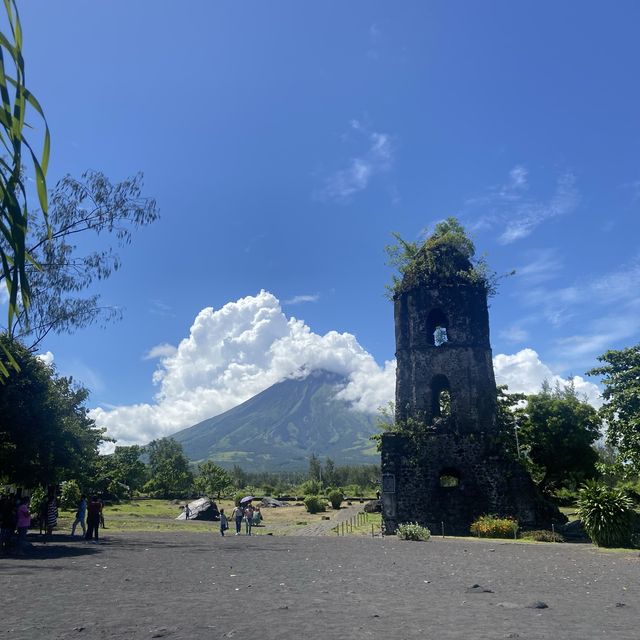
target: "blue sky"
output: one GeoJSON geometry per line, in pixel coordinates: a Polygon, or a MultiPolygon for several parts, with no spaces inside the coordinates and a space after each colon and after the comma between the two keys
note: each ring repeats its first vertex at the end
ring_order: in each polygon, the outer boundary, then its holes
{"type": "Polygon", "coordinates": [[[28,83],[45,108],[53,139],[49,181],[90,168],[102,170],[114,181],[143,170],[147,195],[157,198],[162,218],[121,251],[124,268],[97,288],[106,303],[124,308],[124,321],[47,339],[42,350],[52,352],[58,371],[78,377],[92,390],[90,406],[101,407],[97,417],[126,443],[164,434],[233,405],[294,369],[322,364],[352,376],[351,399],[365,407],[387,396],[393,375],[394,345],[392,307],[383,294],[390,275],[383,249],[393,230],[412,240],[445,216],[457,215],[473,235],[477,248],[500,274],[515,269],[490,304],[492,341],[498,378],[532,391],[543,376],[582,376],[603,350],[637,344],[640,334],[640,92],[635,76],[640,52],[638,3],[553,2],[191,2],[181,5],[160,0],[114,1],[108,3],[21,1],[28,83]]]}

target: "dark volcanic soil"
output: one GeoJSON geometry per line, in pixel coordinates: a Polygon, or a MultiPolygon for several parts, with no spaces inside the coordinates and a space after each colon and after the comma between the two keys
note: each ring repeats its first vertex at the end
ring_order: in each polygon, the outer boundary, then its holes
{"type": "Polygon", "coordinates": [[[37,543],[28,557],[0,558],[0,638],[22,639],[53,638],[195,638],[310,639],[501,638],[581,640],[600,638],[637,640],[640,636],[640,559],[637,552],[604,553],[585,545],[543,545],[434,539],[424,543],[365,538],[234,536],[180,533],[113,534],[98,546],[61,538],[45,546],[37,543]]]}

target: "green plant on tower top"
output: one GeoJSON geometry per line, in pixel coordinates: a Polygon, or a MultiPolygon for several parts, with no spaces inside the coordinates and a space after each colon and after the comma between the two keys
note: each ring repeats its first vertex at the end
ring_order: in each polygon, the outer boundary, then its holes
{"type": "Polygon", "coordinates": [[[454,285],[464,283],[476,284],[482,287],[488,296],[495,295],[498,277],[496,273],[490,270],[484,258],[475,258],[475,245],[456,218],[450,217],[434,226],[434,231],[422,243],[403,240],[399,233],[392,233],[397,243],[384,247],[389,257],[387,264],[397,269],[397,274],[392,275],[392,283],[387,286],[387,295],[391,299],[417,286],[434,284],[443,285],[454,285]]]}

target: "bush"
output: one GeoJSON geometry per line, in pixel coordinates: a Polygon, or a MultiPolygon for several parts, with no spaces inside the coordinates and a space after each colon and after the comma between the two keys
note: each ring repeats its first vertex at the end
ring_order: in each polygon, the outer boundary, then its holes
{"type": "Polygon", "coordinates": [[[304,504],[306,509],[309,513],[313,514],[326,511],[324,500],[320,497],[316,495],[311,495],[304,498],[304,504]]]}
{"type": "Polygon", "coordinates": [[[605,547],[622,547],[631,546],[633,529],[633,502],[622,490],[612,489],[595,481],[589,481],[580,489],[577,513],[587,534],[595,545],[605,547]]]}
{"type": "Polygon", "coordinates": [[[327,496],[332,506],[332,508],[336,510],[341,508],[340,507],[344,497],[341,491],[337,490],[332,490],[334,491],[329,492],[328,496],[327,496]]]}
{"type": "Polygon", "coordinates": [[[548,530],[534,530],[530,531],[522,532],[522,538],[529,539],[540,542],[547,542],[562,543],[565,541],[563,536],[556,532],[548,530]]]}
{"type": "Polygon", "coordinates": [[[480,537],[505,538],[514,537],[514,533],[517,531],[518,523],[515,519],[508,517],[501,518],[495,515],[482,515],[473,522],[470,528],[470,532],[480,537]]]}
{"type": "Polygon", "coordinates": [[[307,480],[301,484],[299,488],[301,493],[304,495],[315,496],[319,495],[322,491],[322,485],[319,481],[315,480],[307,480]]]}
{"type": "Polygon", "coordinates": [[[236,492],[234,496],[234,504],[239,507],[241,499],[247,495],[249,495],[243,491],[239,491],[241,492],[236,492]]]}
{"type": "Polygon", "coordinates": [[[397,537],[402,540],[423,541],[428,540],[431,536],[430,529],[423,527],[416,523],[403,523],[398,525],[396,532],[397,537]]]}
{"type": "Polygon", "coordinates": [[[61,508],[65,510],[72,510],[76,509],[81,497],[81,492],[77,482],[74,480],[65,481],[62,486],[60,504],[61,508]]]}

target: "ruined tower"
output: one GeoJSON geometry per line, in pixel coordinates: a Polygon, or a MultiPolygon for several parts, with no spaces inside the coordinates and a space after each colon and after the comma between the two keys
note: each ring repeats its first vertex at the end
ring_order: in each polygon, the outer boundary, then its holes
{"type": "Polygon", "coordinates": [[[439,228],[457,233],[457,241],[448,233],[441,242],[436,234],[420,250],[395,288],[394,305],[397,368],[396,379],[396,423],[401,426],[400,433],[385,433],[382,438],[382,505],[385,530],[392,533],[400,522],[417,522],[439,532],[442,528],[452,535],[468,535],[470,525],[478,515],[491,514],[515,517],[524,527],[547,526],[553,521],[562,522],[562,517],[556,509],[542,498],[524,468],[505,453],[496,424],[496,388],[491,354],[487,300],[488,280],[472,263],[473,247],[456,221],[449,220],[439,228]]]}

